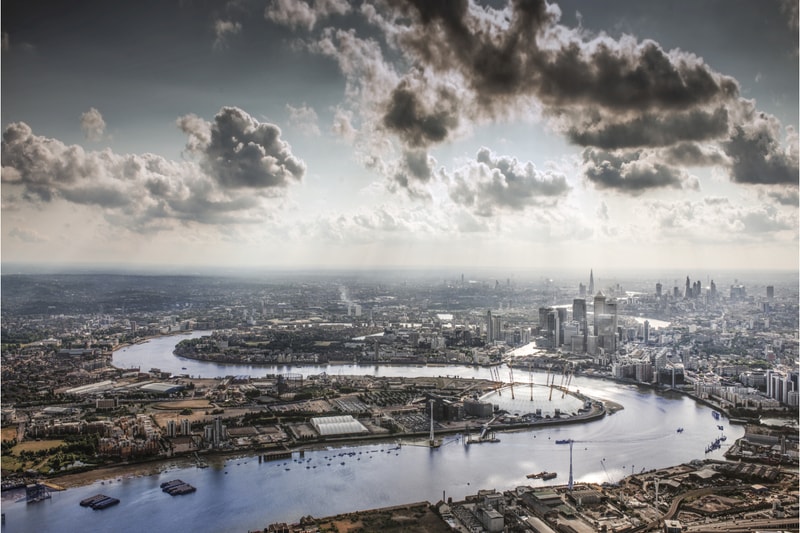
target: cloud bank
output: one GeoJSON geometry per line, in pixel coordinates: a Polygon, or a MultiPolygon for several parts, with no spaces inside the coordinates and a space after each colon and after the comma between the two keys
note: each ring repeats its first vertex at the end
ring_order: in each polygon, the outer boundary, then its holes
{"type": "Polygon", "coordinates": [[[109,150],[87,152],[79,145],[67,145],[56,139],[35,135],[27,124],[20,122],[10,124],[2,134],[2,182],[6,193],[17,192],[22,200],[40,205],[59,200],[100,209],[109,220],[138,232],[163,229],[177,222],[192,222],[204,224],[251,223],[266,219],[271,210],[266,198],[282,196],[290,185],[301,180],[305,171],[305,163],[292,154],[290,146],[280,138],[280,130],[272,124],[258,122],[241,109],[225,106],[210,123],[192,114],[178,119],[178,126],[188,135],[187,150],[197,161],[174,161],[152,154],[117,154],[109,150]]]}

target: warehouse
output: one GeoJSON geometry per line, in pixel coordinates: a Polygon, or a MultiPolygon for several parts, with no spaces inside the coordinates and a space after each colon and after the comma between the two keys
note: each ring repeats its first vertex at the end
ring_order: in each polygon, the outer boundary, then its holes
{"type": "Polygon", "coordinates": [[[168,396],[177,393],[184,389],[184,386],[179,384],[161,383],[149,383],[140,387],[140,390],[144,392],[157,395],[168,396]]]}
{"type": "Polygon", "coordinates": [[[342,415],[344,416],[321,417],[312,418],[311,423],[320,436],[338,436],[359,434],[368,433],[368,429],[350,415],[342,415]]]}

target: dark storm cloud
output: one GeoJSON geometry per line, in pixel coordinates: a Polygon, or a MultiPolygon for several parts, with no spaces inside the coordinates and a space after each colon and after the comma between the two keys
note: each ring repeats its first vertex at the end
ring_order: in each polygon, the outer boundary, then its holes
{"type": "Polygon", "coordinates": [[[587,179],[600,189],[613,189],[620,192],[636,196],[642,194],[650,189],[663,188],[682,188],[687,180],[683,172],[644,155],[641,151],[623,154],[616,154],[599,150],[587,149],[583,153],[584,163],[584,174],[587,179]]]}
{"type": "MultiPolygon", "coordinates": [[[[386,159],[386,145],[377,139],[388,132],[401,145],[397,153],[428,149],[467,134],[476,126],[501,120],[542,119],[576,145],[594,150],[589,155],[635,149],[644,150],[623,165],[603,157],[604,163],[595,165],[593,155],[586,158],[587,177],[600,187],[636,194],[650,188],[691,186],[682,167],[704,165],[726,166],[733,181],[740,183],[786,183],[790,174],[796,179],[796,157],[786,153],[779,135],[756,133],[762,128],[750,102],[742,98],[738,80],[712,69],[701,57],[679,49],[665,49],[660,43],[623,34],[620,38],[562,25],[560,7],[544,0],[513,0],[501,5],[462,0],[431,2],[423,0],[389,0],[361,5],[348,31],[325,28],[308,49],[336,58],[347,81],[346,93],[352,110],[359,113],[359,130],[375,137],[362,142],[371,155],[386,159]]],[[[413,172],[395,173],[401,159],[384,175],[402,187],[416,183],[413,172]]],[[[300,12],[311,3],[285,2],[300,12]]],[[[283,24],[300,27],[288,19],[283,24]]]]}
{"type": "Polygon", "coordinates": [[[438,90],[434,104],[428,104],[422,101],[422,95],[412,90],[407,82],[403,82],[392,91],[382,123],[389,129],[393,131],[409,146],[417,148],[444,141],[451,130],[458,126],[457,101],[453,93],[444,89],[438,90]]]}
{"type": "Polygon", "coordinates": [[[566,134],[573,143],[583,146],[592,146],[608,150],[624,148],[653,147],[669,146],[682,141],[699,141],[716,138],[726,135],[728,130],[728,114],[726,108],[719,108],[710,113],[703,110],[694,110],[687,113],[679,113],[661,116],[648,113],[636,117],[624,123],[608,124],[600,128],[587,127],[582,129],[573,127],[566,134]]]}
{"type": "Polygon", "coordinates": [[[450,197],[455,203],[469,208],[479,215],[488,216],[501,209],[522,210],[531,206],[554,205],[559,198],[566,196],[570,189],[564,176],[556,173],[538,171],[531,162],[523,164],[511,157],[494,155],[488,148],[481,148],[477,154],[475,162],[471,162],[455,172],[449,188],[450,197]]]}
{"type": "Polygon", "coordinates": [[[5,195],[19,193],[22,202],[45,203],[60,200],[76,205],[97,207],[107,220],[135,231],[153,231],[167,227],[170,221],[195,222],[206,224],[249,223],[264,219],[263,190],[266,186],[271,196],[283,190],[289,178],[301,175],[302,164],[294,160],[275,127],[260,125],[238,110],[223,108],[213,125],[194,116],[179,120],[190,137],[188,145],[192,151],[202,150],[201,167],[191,162],[174,162],[153,154],[116,154],[108,150],[88,152],[78,145],[66,145],[59,140],[35,135],[26,123],[11,123],[2,134],[2,180],[5,195]],[[218,172],[209,176],[200,167],[218,172]]]}
{"type": "Polygon", "coordinates": [[[234,107],[224,107],[216,115],[213,123],[206,123],[194,115],[185,116],[178,120],[178,125],[190,138],[186,148],[201,155],[201,163],[208,173],[224,187],[229,188],[275,189],[284,188],[294,181],[300,181],[305,173],[305,163],[292,154],[290,145],[281,139],[281,130],[273,124],[259,122],[241,109],[234,107]]]}
{"type": "Polygon", "coordinates": [[[437,70],[459,70],[474,89],[483,96],[533,93],[550,107],[583,105],[598,106],[616,111],[661,109],[670,110],[688,110],[695,106],[729,99],[738,95],[738,85],[734,79],[714,72],[694,55],[677,52],[666,53],[656,42],[614,41],[606,37],[587,42],[577,33],[557,25],[560,15],[559,10],[543,1],[518,1],[511,4],[507,22],[489,17],[489,9],[470,9],[466,1],[440,3],[411,0],[419,24],[407,29],[399,41],[409,47],[422,60],[437,70]]]}
{"type": "Polygon", "coordinates": [[[783,149],[777,138],[777,123],[763,115],[750,124],[736,127],[729,140],[723,143],[723,148],[731,160],[731,177],[735,182],[753,184],[784,184],[797,186],[799,177],[797,145],[797,135],[790,135],[789,143],[794,149],[789,151],[783,149]]]}
{"type": "Polygon", "coordinates": [[[618,111],[673,110],[687,110],[695,106],[727,100],[738,96],[738,85],[734,79],[714,72],[697,57],[679,52],[666,53],[656,42],[630,43],[599,39],[591,44],[573,40],[552,51],[547,51],[536,57],[535,66],[541,71],[535,75],[537,95],[550,106],[590,105],[618,111]]]}

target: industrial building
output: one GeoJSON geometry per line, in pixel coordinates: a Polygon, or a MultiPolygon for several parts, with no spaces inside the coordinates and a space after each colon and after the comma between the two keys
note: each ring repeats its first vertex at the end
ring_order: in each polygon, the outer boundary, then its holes
{"type": "Polygon", "coordinates": [[[332,436],[342,436],[368,433],[367,428],[350,415],[341,415],[343,416],[321,417],[316,417],[311,419],[311,424],[321,437],[332,436]]]}

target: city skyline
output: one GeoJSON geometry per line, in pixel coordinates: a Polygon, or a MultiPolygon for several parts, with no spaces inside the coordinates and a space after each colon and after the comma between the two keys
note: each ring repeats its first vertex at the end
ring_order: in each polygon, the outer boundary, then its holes
{"type": "Polygon", "coordinates": [[[353,268],[573,268],[608,272],[626,268],[698,271],[717,270],[798,270],[798,19],[796,2],[556,2],[429,5],[425,2],[351,3],[338,0],[280,0],[264,3],[246,1],[130,4],[31,2],[4,2],[2,26],[2,263],[143,267],[353,268]]]}

